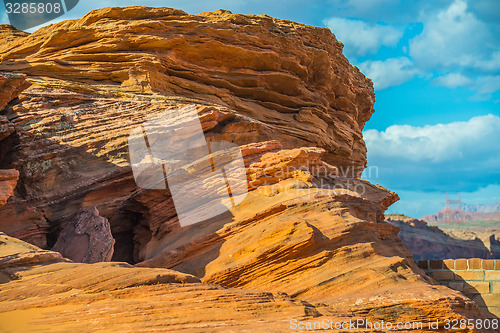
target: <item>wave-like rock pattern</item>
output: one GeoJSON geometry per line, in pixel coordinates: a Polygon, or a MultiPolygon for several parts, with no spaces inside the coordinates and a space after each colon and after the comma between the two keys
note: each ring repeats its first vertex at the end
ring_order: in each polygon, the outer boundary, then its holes
{"type": "Polygon", "coordinates": [[[282,137],[286,149],[301,146],[318,146],[327,149],[327,161],[334,165],[355,167],[359,173],[366,165],[366,151],[361,131],[373,112],[374,94],[371,81],[363,76],[342,54],[342,45],[327,28],[313,27],[265,16],[243,15],[222,11],[192,15],[176,9],[139,7],[115,8],[94,11],[77,20],[67,21],[45,27],[28,36],[14,39],[0,44],[0,71],[14,71],[36,76],[45,76],[94,85],[107,85],[109,89],[142,93],[158,92],[164,94],[198,99],[229,107],[270,127],[282,137]]]}
{"type": "MultiPolygon", "coordinates": [[[[184,332],[229,332],[240,331],[263,332],[285,332],[290,330],[290,320],[314,323],[322,320],[340,322],[365,318],[365,312],[344,314],[336,308],[329,308],[323,304],[313,305],[280,292],[274,293],[223,287],[204,283],[194,276],[167,269],[157,268],[138,268],[125,263],[102,263],[88,264],[72,263],[56,252],[40,250],[36,247],[0,233],[0,322],[6,331],[69,332],[93,332],[97,327],[104,331],[149,332],[153,331],[184,332]]],[[[428,313],[442,313],[451,306],[461,305],[469,316],[478,315],[475,305],[456,292],[447,291],[447,287],[435,286],[429,297],[440,297],[435,309],[428,309],[428,313]]],[[[397,310],[389,306],[374,313],[374,318],[387,320],[401,317],[401,310],[416,312],[413,302],[407,304],[404,309],[397,310]]],[[[352,333],[360,330],[345,330],[352,333]]],[[[422,317],[425,312],[418,310],[422,317]]]]}
{"type": "Polygon", "coordinates": [[[276,294],[224,288],[219,286],[200,283],[199,278],[167,269],[136,268],[126,263],[107,263],[85,264],[73,263],[63,259],[59,253],[41,250],[0,233],[0,321],[3,330],[19,332],[92,332],[97,329],[105,331],[137,332],[166,331],[170,332],[185,331],[193,332],[249,330],[254,332],[275,331],[286,331],[291,318],[305,321],[320,316],[319,312],[311,305],[283,294],[276,294]]]}

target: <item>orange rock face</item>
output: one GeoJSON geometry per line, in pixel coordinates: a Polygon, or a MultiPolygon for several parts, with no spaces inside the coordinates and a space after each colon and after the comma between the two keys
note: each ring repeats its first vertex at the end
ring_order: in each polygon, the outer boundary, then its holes
{"type": "Polygon", "coordinates": [[[285,295],[225,288],[218,286],[200,283],[199,279],[193,276],[166,269],[135,268],[125,263],[107,263],[85,264],[71,263],[61,257],[59,253],[41,250],[0,233],[0,284],[0,321],[3,330],[17,332],[37,331],[41,332],[70,331],[91,332],[98,326],[102,330],[145,332],[156,330],[170,332],[184,330],[195,332],[241,330],[262,331],[270,328],[276,331],[285,331],[291,318],[306,320],[316,317],[320,314],[313,306],[285,295]]]}
{"type": "MultiPolygon", "coordinates": [[[[341,55],[342,46],[328,30],[262,16],[238,15],[223,11],[193,15],[169,8],[108,8],[91,12],[83,18],[51,25],[28,36],[4,26],[0,27],[0,71],[24,72],[32,85],[1,111],[16,140],[2,140],[2,167],[19,170],[20,180],[12,198],[0,209],[0,231],[46,249],[64,240],[64,228],[82,208],[95,206],[101,218],[107,219],[115,242],[113,260],[137,264],[103,263],[88,265],[66,262],[55,252],[43,251],[10,238],[1,241],[15,248],[0,246],[0,276],[5,282],[0,292],[0,322],[26,316],[42,331],[56,325],[62,329],[83,331],[90,323],[101,322],[104,329],[140,331],[162,330],[223,331],[288,331],[290,318],[303,320],[368,318],[376,320],[409,321],[480,318],[478,307],[459,292],[438,285],[415,265],[411,253],[397,237],[397,228],[384,222],[384,210],[398,199],[397,194],[358,178],[367,161],[361,130],[373,111],[373,85],[341,55]],[[198,224],[181,228],[170,191],[138,188],[131,170],[128,139],[131,132],[151,118],[188,105],[195,105],[207,141],[228,141],[241,146],[249,192],[244,201],[229,211],[198,224]]],[[[72,249],[70,243],[57,248],[63,253],[72,249]]],[[[105,245],[99,258],[110,257],[105,245]]],[[[84,242],[94,250],[103,244],[84,242]]],[[[191,168],[207,162],[201,159],[193,162],[191,168]]]]}
{"type": "Polygon", "coordinates": [[[320,160],[320,149],[308,148],[281,150],[272,142],[241,147],[248,162],[247,177],[259,184],[238,207],[226,214],[192,226],[182,228],[176,227],[175,220],[165,224],[169,229],[151,233],[151,237],[139,253],[139,267],[164,267],[198,276],[204,282],[227,286],[261,291],[282,292],[315,305],[324,304],[324,313],[348,313],[392,321],[402,318],[410,321],[435,320],[477,314],[475,306],[464,296],[457,293],[452,296],[446,288],[440,287],[414,264],[411,253],[397,236],[398,229],[383,221],[386,207],[398,199],[396,194],[361,180],[336,176],[336,169],[320,160]],[[435,299],[447,299],[438,304],[435,299]]]}
{"type": "MultiPolygon", "coordinates": [[[[153,330],[163,331],[216,332],[246,331],[257,332],[290,332],[292,321],[312,324],[320,322],[347,322],[366,318],[367,308],[360,305],[354,313],[342,314],[343,309],[322,304],[314,305],[283,293],[276,293],[253,291],[237,288],[226,288],[212,284],[202,283],[194,276],[163,268],[139,268],[123,263],[104,263],[86,264],[72,263],[56,252],[40,250],[36,247],[0,233],[0,313],[0,322],[3,330],[17,332],[36,331],[40,332],[69,331],[93,332],[97,324],[102,331],[120,331],[149,332],[153,330]]],[[[398,320],[414,318],[416,313],[422,318],[431,313],[445,314],[452,307],[462,306],[462,312],[472,316],[477,315],[476,306],[469,301],[465,304],[462,296],[441,286],[434,286],[428,297],[441,300],[434,309],[419,309],[414,301],[401,308],[385,307],[371,313],[373,319],[398,320]]],[[[364,300],[367,305],[377,303],[378,299],[364,300]]],[[[362,329],[346,330],[346,332],[371,331],[362,329]]]]}
{"type": "MultiPolygon", "coordinates": [[[[108,85],[109,89],[139,93],[155,92],[173,96],[182,96],[227,106],[257,121],[254,127],[265,126],[268,132],[267,139],[280,138],[286,148],[305,146],[317,146],[327,149],[326,159],[331,165],[354,166],[360,172],[366,164],[366,151],[361,131],[373,112],[374,94],[372,84],[342,54],[342,46],[327,28],[318,28],[263,16],[241,15],[223,11],[189,15],[177,9],[133,7],[123,9],[115,7],[94,11],[78,20],[63,22],[43,28],[31,35],[0,45],[0,71],[13,71],[89,84],[108,85]]],[[[240,125],[234,125],[233,131],[244,132],[240,125]]]]}

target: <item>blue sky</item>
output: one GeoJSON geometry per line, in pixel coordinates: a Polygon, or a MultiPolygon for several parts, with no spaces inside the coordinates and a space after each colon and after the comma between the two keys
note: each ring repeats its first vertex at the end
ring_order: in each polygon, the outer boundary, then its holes
{"type": "MultiPolygon", "coordinates": [[[[366,125],[364,135],[367,144],[369,169],[364,175],[369,179],[399,193],[402,199],[388,210],[392,213],[402,213],[417,217],[438,211],[444,201],[446,191],[453,197],[460,191],[463,201],[473,204],[500,202],[500,0],[322,0],[301,1],[295,0],[214,0],[210,1],[178,0],[167,1],[157,0],[128,1],[106,0],[83,0],[71,11],[57,20],[80,17],[92,9],[110,6],[142,5],[176,7],[193,14],[222,8],[241,13],[263,14],[317,26],[328,26],[344,45],[344,55],[374,82],[376,93],[375,114],[366,125]]],[[[2,7],[0,23],[9,23],[2,7]]]]}

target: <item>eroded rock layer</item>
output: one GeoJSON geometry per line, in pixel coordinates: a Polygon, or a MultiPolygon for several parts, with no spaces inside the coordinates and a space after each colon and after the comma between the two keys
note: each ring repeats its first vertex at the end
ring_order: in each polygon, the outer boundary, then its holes
{"type": "Polygon", "coordinates": [[[89,332],[97,330],[138,332],[165,331],[186,331],[195,332],[243,330],[258,331],[285,331],[291,318],[305,321],[321,315],[312,305],[284,295],[224,288],[219,286],[200,283],[199,279],[193,276],[166,269],[135,268],[126,263],[110,263],[84,264],[72,263],[62,258],[59,253],[41,250],[0,233],[0,320],[2,331],[13,332],[89,332]]]}
{"type": "MultiPolygon", "coordinates": [[[[323,322],[339,323],[366,319],[366,312],[342,314],[339,309],[322,304],[316,306],[285,294],[244,290],[203,283],[194,276],[167,269],[139,268],[123,263],[104,263],[88,264],[72,263],[56,252],[40,250],[36,247],[0,233],[0,322],[5,332],[92,332],[96,330],[111,331],[148,332],[154,331],[183,332],[286,332],[290,330],[292,320],[311,325],[323,322]]],[[[416,301],[408,302],[403,309],[383,307],[369,316],[374,320],[413,319],[408,313],[424,315],[448,314],[450,319],[463,317],[449,312],[450,307],[463,303],[463,296],[436,285],[430,297],[440,297],[440,303],[435,304],[436,308],[425,311],[414,307],[416,301]]],[[[469,300],[461,311],[471,317],[477,314],[477,308],[469,300]]],[[[373,332],[372,329],[345,329],[344,332],[373,332]]],[[[427,328],[427,320],[422,327],[427,328]]]]}
{"type": "Polygon", "coordinates": [[[366,151],[361,131],[373,112],[374,95],[372,84],[342,54],[342,45],[327,28],[313,27],[265,16],[233,14],[225,10],[191,15],[176,9],[139,7],[121,8],[115,7],[92,11],[81,19],[63,22],[45,27],[28,36],[14,39],[0,45],[0,71],[14,71],[36,76],[44,76],[79,82],[86,85],[108,85],[109,89],[139,93],[158,92],[164,94],[198,99],[229,107],[270,127],[275,137],[280,136],[286,148],[301,146],[318,146],[327,149],[327,160],[330,164],[355,167],[360,172],[366,163],[366,151]]]}
{"type": "MultiPolygon", "coordinates": [[[[257,186],[239,206],[229,212],[198,224],[181,228],[175,222],[175,217],[160,228],[151,230],[139,253],[139,267],[163,267],[199,276],[202,281],[225,286],[264,291],[282,292],[315,305],[328,304],[323,310],[329,313],[352,313],[391,321],[401,317],[411,321],[420,321],[426,318],[435,318],[436,312],[441,316],[470,315],[473,305],[465,296],[448,294],[448,290],[439,286],[415,265],[411,253],[397,236],[399,229],[383,221],[385,208],[398,199],[396,194],[362,180],[337,176],[335,168],[323,162],[319,157],[321,150],[314,148],[283,150],[273,142],[242,146],[242,151],[247,161],[247,175],[257,186]]],[[[151,202],[148,192],[141,192],[135,199],[141,202],[151,202]]]]}

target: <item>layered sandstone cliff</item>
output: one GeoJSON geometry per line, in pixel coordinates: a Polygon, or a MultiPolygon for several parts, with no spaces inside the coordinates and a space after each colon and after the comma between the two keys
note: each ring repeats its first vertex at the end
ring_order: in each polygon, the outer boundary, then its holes
{"type": "Polygon", "coordinates": [[[70,81],[90,88],[96,85],[105,86],[108,91],[129,91],[139,94],[157,93],[196,99],[232,108],[252,120],[252,125],[234,124],[233,132],[254,132],[233,138],[238,143],[247,143],[249,135],[253,141],[281,137],[286,148],[302,146],[318,146],[327,149],[326,159],[330,164],[355,167],[358,172],[366,165],[366,151],[361,131],[373,112],[374,95],[372,85],[342,54],[342,46],[327,28],[318,28],[264,16],[241,15],[223,11],[190,15],[177,9],[132,7],[128,8],[108,8],[92,12],[77,20],[67,21],[45,27],[28,36],[14,39],[0,45],[0,71],[13,71],[70,81]]]}
{"type": "MultiPolygon", "coordinates": [[[[225,287],[203,283],[195,276],[168,269],[158,268],[138,268],[125,263],[108,263],[80,264],[69,261],[56,252],[40,250],[36,247],[0,233],[0,321],[3,330],[10,332],[93,332],[97,329],[107,331],[149,332],[153,331],[184,332],[288,332],[292,320],[310,326],[325,322],[340,323],[359,320],[411,320],[418,317],[431,319],[480,317],[477,306],[459,293],[442,286],[434,286],[426,291],[428,299],[434,299],[433,308],[424,309],[415,299],[407,298],[403,307],[382,306],[370,313],[359,303],[355,312],[347,311],[343,308],[323,303],[312,304],[281,292],[274,293],[225,287]]],[[[361,327],[357,329],[345,329],[344,332],[372,332],[361,327]]],[[[377,298],[372,296],[362,300],[368,304],[376,304],[377,298]]],[[[422,290],[414,290],[412,296],[421,296],[422,290]]],[[[345,305],[342,299],[337,299],[339,305],[345,305]]],[[[395,301],[399,294],[391,293],[395,301]]]]}
{"type": "MultiPolygon", "coordinates": [[[[326,150],[322,158],[329,163],[342,168],[340,172],[353,176],[364,167],[366,149],[360,132],[373,111],[373,89],[370,81],[348,62],[341,52],[342,46],[326,28],[316,28],[263,16],[246,16],[220,11],[192,16],[176,9],[134,7],[129,8],[110,8],[92,12],[81,19],[52,25],[27,36],[3,26],[6,37],[0,48],[0,71],[27,73],[34,86],[21,95],[19,103],[9,106],[3,113],[16,128],[15,141],[5,145],[7,165],[20,171],[23,179],[12,205],[4,207],[2,229],[10,234],[44,247],[48,242],[39,236],[47,233],[49,224],[56,230],[82,206],[95,205],[103,217],[108,219],[118,244],[133,244],[129,233],[138,220],[136,211],[124,210],[122,206],[136,186],[130,174],[127,139],[131,131],[146,120],[167,110],[189,104],[197,105],[208,141],[228,141],[240,144],[278,139],[283,147],[319,146],[326,150]],[[20,219],[32,225],[16,230],[13,221],[20,219]]],[[[122,255],[118,249],[116,259],[132,261],[122,255]]],[[[49,236],[49,247],[55,241],[49,236]]]]}
{"type": "MultiPolygon", "coordinates": [[[[358,178],[366,160],[361,130],[373,111],[373,86],[342,54],[342,46],[328,30],[262,16],[238,15],[223,11],[193,15],[167,8],[130,7],[95,10],[81,19],[57,23],[27,36],[2,26],[0,49],[0,71],[24,73],[32,85],[1,111],[13,130],[3,142],[1,167],[19,170],[20,178],[13,195],[0,210],[0,231],[47,249],[58,243],[72,244],[65,238],[107,220],[115,242],[112,260],[136,264],[136,269],[124,264],[92,264],[29,262],[4,269],[7,283],[0,297],[4,318],[45,306],[49,312],[62,305],[63,317],[36,314],[36,322],[45,325],[53,321],[61,325],[67,318],[75,331],[97,318],[131,318],[123,323],[114,319],[109,325],[129,324],[135,332],[166,320],[169,330],[235,330],[249,324],[254,331],[267,330],[271,321],[278,331],[285,331],[290,318],[366,318],[395,321],[421,321],[480,317],[477,306],[460,293],[438,285],[415,266],[412,255],[397,236],[398,229],[383,221],[385,209],[398,199],[396,194],[358,178]],[[195,105],[207,141],[228,141],[241,145],[249,191],[245,200],[230,211],[195,225],[180,227],[170,191],[138,188],[132,174],[127,140],[131,132],[150,118],[189,105],[195,105]],[[194,318],[179,313],[167,319],[160,313],[165,304],[179,306],[194,318]],[[77,214],[87,207],[97,208],[86,227],[77,214]],[[33,282],[48,286],[39,292],[26,293],[33,282]],[[135,310],[149,314],[138,321],[131,313],[135,310]],[[168,288],[154,285],[166,274],[168,288]],[[12,308],[14,299],[24,293],[24,301],[12,308]],[[231,307],[243,308],[237,313],[227,311],[231,307]],[[188,310],[194,300],[199,308],[188,310]]],[[[99,258],[109,260],[109,237],[104,237],[99,258]]],[[[73,259],[83,261],[92,242],[87,240],[73,259]]],[[[61,260],[54,252],[44,252],[43,257],[61,260]]],[[[56,246],[62,252],[74,249],[56,246]]]]}
{"type": "MultiPolygon", "coordinates": [[[[12,74],[7,75],[0,75],[0,111],[10,102],[16,98],[24,90],[30,86],[24,75],[12,74]]],[[[5,205],[8,199],[13,195],[19,176],[19,171],[14,169],[0,169],[0,208],[5,205]]],[[[15,131],[13,124],[4,115],[0,115],[0,146],[7,146],[9,145],[1,142],[3,141],[7,142],[7,140],[15,131]]],[[[0,149],[0,160],[3,160],[6,153],[6,149],[0,149]]],[[[0,165],[4,165],[4,163],[0,163],[0,165]]]]}

